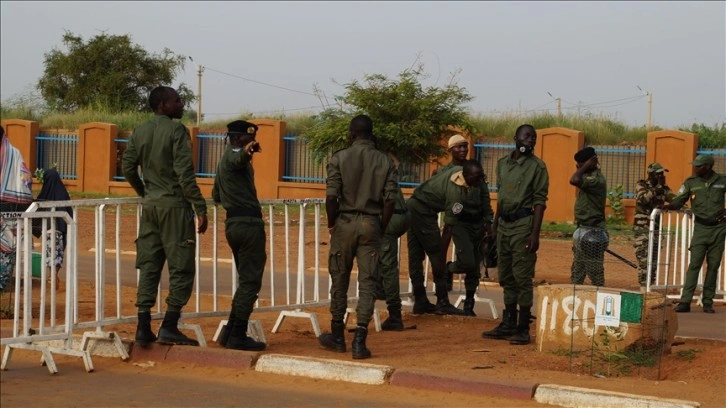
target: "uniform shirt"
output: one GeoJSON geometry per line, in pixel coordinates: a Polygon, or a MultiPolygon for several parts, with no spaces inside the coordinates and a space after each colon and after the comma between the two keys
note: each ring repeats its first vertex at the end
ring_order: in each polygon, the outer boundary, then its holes
{"type": "MultiPolygon", "coordinates": [[[[497,184],[497,206],[499,214],[508,214],[515,213],[521,210],[533,209],[535,205],[546,206],[548,195],[549,178],[546,165],[542,160],[533,155],[523,155],[515,160],[512,152],[499,159],[496,166],[497,184]]],[[[499,229],[518,229],[529,225],[528,216],[511,223],[503,222],[500,218],[499,229]]]]}
{"type": "Polygon", "coordinates": [[[452,189],[455,185],[449,180],[453,173],[462,169],[460,166],[455,166],[443,171],[440,171],[414,189],[411,199],[414,199],[422,204],[432,213],[443,212],[446,208],[448,190],[452,189]]]}
{"type": "Polygon", "coordinates": [[[712,176],[707,181],[697,176],[692,176],[686,179],[678,191],[676,196],[670,203],[675,209],[680,209],[690,197],[692,209],[694,216],[710,223],[716,223],[718,215],[724,208],[726,189],[726,176],[714,172],[712,176]]]}
{"type": "Polygon", "coordinates": [[[656,186],[646,179],[642,179],[637,182],[635,188],[635,204],[634,227],[649,228],[650,215],[657,204],[663,204],[672,202],[670,201],[676,196],[668,186],[656,186]]]}
{"type": "Polygon", "coordinates": [[[261,207],[257,197],[254,181],[254,172],[251,162],[252,157],[244,148],[237,148],[230,145],[226,147],[217,167],[217,174],[215,178],[212,192],[212,196],[215,202],[221,203],[223,207],[227,210],[234,208],[239,208],[250,211],[250,213],[261,212],[261,207]]]}
{"type": "MultiPolygon", "coordinates": [[[[445,223],[449,225],[470,224],[480,226],[491,221],[492,217],[492,211],[489,194],[488,185],[485,180],[479,187],[472,187],[467,185],[461,169],[453,172],[449,178],[449,182],[455,186],[450,188],[446,197],[445,223]]],[[[460,166],[456,166],[457,170],[462,168],[460,166]]]]}
{"type": "Polygon", "coordinates": [[[153,119],[136,128],[130,138],[122,160],[124,176],[140,197],[144,197],[144,203],[161,207],[188,207],[193,204],[196,215],[206,214],[206,203],[197,184],[192,159],[191,139],[186,127],[164,115],[156,115],[153,119]],[[140,164],[143,175],[143,181],[139,174],[137,168],[140,164]]]}
{"type": "Polygon", "coordinates": [[[578,226],[602,227],[605,225],[605,208],[607,193],[606,179],[598,168],[582,175],[582,183],[578,189],[574,209],[575,219],[578,226]]]}
{"type": "Polygon", "coordinates": [[[334,153],[327,166],[326,195],[340,198],[339,212],[359,212],[371,215],[382,215],[384,202],[395,200],[398,176],[398,171],[387,156],[376,149],[373,141],[367,140],[356,140],[347,148],[334,153]]]}

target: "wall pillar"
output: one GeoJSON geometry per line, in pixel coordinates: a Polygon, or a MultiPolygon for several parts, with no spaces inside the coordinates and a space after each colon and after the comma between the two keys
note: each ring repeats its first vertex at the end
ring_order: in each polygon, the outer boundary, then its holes
{"type": "Polygon", "coordinates": [[[39,132],[39,122],[16,119],[3,120],[1,124],[4,129],[5,135],[13,146],[19,150],[27,166],[31,173],[35,172],[36,166],[36,137],[39,132]]]}
{"type": "MultiPolygon", "coordinates": [[[[660,162],[668,171],[666,178],[667,184],[674,192],[678,189],[685,179],[693,175],[693,168],[691,163],[696,155],[699,140],[697,135],[689,132],[673,130],[662,130],[658,131],[648,132],[647,137],[646,160],[645,167],[654,162],[660,162]]],[[[646,169],[643,169],[642,174],[646,179],[646,169]]]]}
{"type": "Polygon", "coordinates": [[[277,120],[261,119],[250,120],[250,122],[258,126],[256,139],[259,143],[262,151],[254,154],[252,164],[255,174],[255,183],[257,194],[259,199],[278,199],[278,187],[281,181],[284,172],[285,158],[285,144],[283,138],[286,131],[286,122],[277,120]]]}
{"type": "Polygon", "coordinates": [[[118,133],[118,127],[114,124],[95,122],[79,125],[78,134],[78,169],[79,191],[94,192],[107,194],[111,191],[109,185],[116,171],[116,149],[114,140],[118,133]]]}
{"type": "Polygon", "coordinates": [[[569,222],[574,222],[574,206],[577,188],[569,184],[569,180],[576,169],[573,157],[576,152],[584,146],[584,132],[575,130],[557,127],[536,130],[538,139],[534,151],[535,155],[543,160],[546,164],[550,181],[549,186],[547,208],[544,214],[544,221],[569,222]]]}

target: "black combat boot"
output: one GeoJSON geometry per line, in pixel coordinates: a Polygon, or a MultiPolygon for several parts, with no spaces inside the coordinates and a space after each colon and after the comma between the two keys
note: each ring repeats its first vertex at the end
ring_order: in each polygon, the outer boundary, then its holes
{"type": "Polygon", "coordinates": [[[414,293],[414,299],[413,314],[432,314],[436,312],[436,306],[429,301],[427,297],[425,287],[420,286],[418,287],[414,287],[413,291],[414,293]]]}
{"type": "Polygon", "coordinates": [[[402,319],[401,311],[400,307],[396,309],[388,308],[389,315],[387,319],[381,324],[381,329],[384,331],[404,331],[404,325],[402,319]]]}
{"type": "Polygon", "coordinates": [[[248,320],[236,320],[229,335],[229,337],[225,347],[228,349],[242,350],[257,351],[261,351],[266,348],[266,344],[263,342],[259,342],[250,337],[248,337],[246,333],[248,324],[248,320]]]}
{"type": "Polygon", "coordinates": [[[438,298],[436,306],[436,314],[443,315],[458,315],[462,316],[466,313],[462,310],[457,308],[449,302],[448,296],[442,296],[438,298]]]}
{"type": "Polygon", "coordinates": [[[135,337],[135,343],[142,347],[148,347],[149,345],[157,340],[157,338],[151,329],[150,323],[151,323],[151,312],[138,312],[138,320],[137,329],[135,337]]]}
{"type": "Polygon", "coordinates": [[[505,305],[505,311],[504,309],[501,323],[495,328],[489,331],[482,332],[482,337],[493,339],[505,339],[516,334],[517,332],[517,304],[511,304],[509,305],[505,305]]]}
{"type": "Polygon", "coordinates": [[[474,312],[475,299],[473,297],[471,298],[466,298],[464,301],[463,309],[464,313],[465,316],[476,317],[476,315],[474,312]]]}
{"type": "Polygon", "coordinates": [[[530,344],[531,341],[529,332],[530,320],[531,316],[530,307],[524,308],[520,306],[519,315],[519,321],[517,327],[517,333],[513,336],[509,338],[510,344],[515,345],[525,345],[530,344]]]}
{"type": "Polygon", "coordinates": [[[234,326],[236,320],[233,312],[231,312],[226,324],[221,329],[217,339],[217,343],[222,347],[226,347],[231,331],[234,326]]]}
{"type": "Polygon", "coordinates": [[[337,321],[332,319],[331,324],[331,333],[324,333],[319,336],[319,344],[325,349],[341,353],[346,352],[346,346],[344,334],[345,324],[342,320],[337,321]]]}
{"type": "Polygon", "coordinates": [[[366,359],[371,357],[371,352],[367,348],[365,343],[368,331],[367,327],[361,326],[360,325],[356,327],[354,338],[352,344],[352,359],[366,359]]]}
{"type": "Polygon", "coordinates": [[[180,311],[167,311],[158,334],[158,341],[160,344],[173,345],[182,345],[199,346],[199,342],[188,337],[179,331],[177,326],[180,315],[180,311]]]}

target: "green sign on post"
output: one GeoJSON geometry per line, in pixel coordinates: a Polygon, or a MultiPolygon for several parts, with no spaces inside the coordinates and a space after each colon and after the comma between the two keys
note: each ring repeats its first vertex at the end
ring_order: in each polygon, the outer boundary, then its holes
{"type": "Polygon", "coordinates": [[[642,316],[643,298],[642,294],[635,293],[621,292],[621,308],[620,321],[630,323],[640,323],[642,316]]]}

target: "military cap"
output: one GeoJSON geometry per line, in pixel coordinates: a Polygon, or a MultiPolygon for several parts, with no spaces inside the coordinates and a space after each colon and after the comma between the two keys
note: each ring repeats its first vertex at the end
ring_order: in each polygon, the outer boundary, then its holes
{"type": "Polygon", "coordinates": [[[647,169],[647,173],[659,173],[668,172],[669,170],[664,168],[660,163],[656,162],[654,162],[649,165],[647,169]]]}
{"type": "Polygon", "coordinates": [[[245,121],[241,120],[237,120],[227,124],[228,133],[255,135],[258,129],[258,126],[252,123],[245,121]]]}
{"type": "Polygon", "coordinates": [[[583,163],[591,158],[596,155],[595,149],[592,147],[588,146],[578,151],[574,156],[574,160],[579,163],[583,163]]]}
{"type": "Polygon", "coordinates": [[[448,147],[449,149],[457,145],[462,144],[468,144],[468,142],[462,135],[456,134],[449,138],[448,143],[448,147]]]}
{"type": "Polygon", "coordinates": [[[709,155],[705,155],[701,154],[703,155],[699,155],[693,160],[692,164],[693,166],[697,166],[708,165],[713,166],[714,162],[713,156],[709,155]]]}

